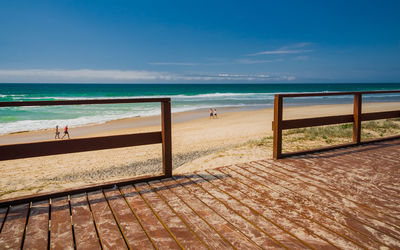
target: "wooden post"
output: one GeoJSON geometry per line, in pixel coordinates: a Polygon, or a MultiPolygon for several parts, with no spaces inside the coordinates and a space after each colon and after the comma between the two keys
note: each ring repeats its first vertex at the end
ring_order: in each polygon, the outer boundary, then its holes
{"type": "Polygon", "coordinates": [[[353,114],[354,118],[353,125],[353,142],[359,144],[360,144],[361,140],[361,123],[362,103],[362,95],[361,93],[358,93],[354,94],[354,99],[353,114]]]}
{"type": "Polygon", "coordinates": [[[281,129],[283,103],[282,98],[280,95],[276,94],[274,97],[274,112],[273,133],[273,159],[280,159],[282,154],[282,127],[281,129]]]}
{"type": "Polygon", "coordinates": [[[162,160],[163,174],[167,177],[171,177],[172,175],[172,152],[171,129],[171,106],[170,99],[169,101],[165,101],[161,102],[161,119],[162,125],[161,123],[162,129],[162,160]]]}

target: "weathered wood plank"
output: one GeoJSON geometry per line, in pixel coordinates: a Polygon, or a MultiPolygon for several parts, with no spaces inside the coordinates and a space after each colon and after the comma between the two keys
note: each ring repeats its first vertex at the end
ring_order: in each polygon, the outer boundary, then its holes
{"type": "Polygon", "coordinates": [[[29,220],[27,225],[25,238],[24,242],[23,249],[47,249],[48,245],[49,227],[49,200],[44,200],[46,201],[32,203],[29,216],[29,220]]]}
{"type": "Polygon", "coordinates": [[[76,244],[76,249],[89,249],[87,250],[96,249],[101,249],[99,238],[98,238],[92,216],[87,200],[86,193],[81,194],[73,195],[70,200],[71,203],[72,219],[76,244]]]}
{"type": "Polygon", "coordinates": [[[104,191],[106,197],[115,215],[118,220],[122,230],[130,247],[137,249],[149,249],[154,248],[151,241],[133,213],[118,189],[109,189],[104,191]]]}
{"type": "MultiPolygon", "coordinates": [[[[240,186],[235,182],[231,182],[230,185],[226,185],[221,186],[222,191],[229,192],[229,195],[235,199],[240,200],[255,211],[265,216],[269,215],[277,214],[270,219],[280,216],[286,219],[287,223],[282,227],[286,227],[288,231],[291,231],[290,227],[294,227],[299,231],[307,232],[312,235],[303,241],[309,246],[312,246],[316,248],[335,246],[341,248],[361,249],[363,246],[342,234],[331,229],[333,226],[328,227],[322,224],[318,221],[303,214],[293,207],[294,205],[278,201],[272,193],[265,193],[261,195],[253,189],[245,186],[240,186]]],[[[221,180],[217,181],[213,181],[213,185],[218,185],[221,180]]],[[[216,193],[216,195],[222,195],[217,193],[216,193]]]]}
{"type": "Polygon", "coordinates": [[[285,186],[281,186],[269,180],[267,181],[247,171],[247,166],[242,166],[239,171],[234,171],[229,168],[219,169],[221,171],[231,175],[234,177],[235,183],[227,183],[233,185],[237,185],[243,188],[243,186],[250,187],[258,192],[254,193],[261,199],[272,198],[283,205],[289,207],[296,211],[300,211],[305,216],[313,218],[324,225],[330,225],[331,228],[357,241],[375,248],[379,248],[384,247],[384,243],[375,239],[375,235],[372,228],[360,232],[360,228],[363,229],[363,226],[350,218],[343,216],[337,213],[333,213],[329,208],[317,205],[311,201],[308,197],[300,196],[288,190],[285,186]]]}
{"type": "Polygon", "coordinates": [[[50,249],[74,249],[74,244],[73,237],[71,220],[69,204],[67,197],[59,197],[61,198],[51,199],[51,211],[50,240],[50,249]]]}
{"type": "MultiPolygon", "coordinates": [[[[300,240],[302,239],[297,238],[283,227],[277,224],[276,224],[275,220],[269,220],[251,209],[247,211],[242,208],[241,214],[247,216],[254,224],[258,226],[271,236],[290,249],[308,247],[300,240]]],[[[217,186],[221,182],[225,183],[223,189],[232,190],[232,186],[235,187],[240,187],[240,190],[249,195],[254,195],[254,191],[249,187],[255,185],[251,181],[251,179],[243,178],[238,178],[234,171],[229,171],[229,167],[224,167],[226,168],[215,170],[208,170],[207,172],[211,174],[217,178],[228,175],[231,178],[226,178],[215,181],[217,186]],[[240,181],[242,181],[245,183],[250,183],[250,186],[241,185],[240,181]]],[[[265,193],[264,199],[270,199],[270,195],[265,193]]],[[[233,205],[230,201],[229,205],[233,205]]],[[[234,207],[238,210],[240,208],[234,207]]],[[[199,173],[200,175],[203,173],[199,173]]],[[[248,204],[244,202],[244,204],[248,204]]],[[[238,200],[242,201],[241,199],[238,200]]]]}
{"type": "MultiPolygon", "coordinates": [[[[257,179],[261,177],[260,182],[267,182],[271,181],[280,186],[285,188],[298,195],[308,199],[318,207],[329,208],[324,210],[325,212],[337,218],[344,217],[346,222],[354,225],[355,226],[360,225],[360,229],[368,230],[375,235],[374,238],[383,239],[384,243],[389,244],[396,240],[400,241],[397,230],[388,225],[381,224],[386,221],[381,219],[380,219],[378,224],[376,219],[378,214],[367,216],[362,208],[353,206],[349,207],[344,205],[342,199],[331,192],[327,192],[308,186],[294,178],[286,176],[278,172],[275,172],[275,167],[271,166],[265,167],[257,166],[257,164],[252,164],[244,169],[249,172],[257,179]]],[[[234,166],[229,168],[235,169],[237,167],[234,166]]]]}
{"type": "MultiPolygon", "coordinates": [[[[268,248],[282,248],[286,245],[274,238],[266,231],[262,229],[264,226],[262,222],[273,222],[272,220],[268,220],[260,214],[258,214],[250,209],[250,208],[224,193],[218,190],[211,182],[215,182],[219,183],[217,178],[205,173],[198,173],[208,179],[210,182],[206,181],[197,175],[191,175],[187,177],[204,189],[197,189],[198,194],[203,192],[203,199],[209,199],[210,206],[215,207],[221,207],[220,211],[226,216],[233,214],[228,217],[230,222],[238,228],[248,237],[260,246],[265,246],[268,248]],[[214,202],[211,200],[217,200],[214,202]]],[[[299,240],[295,248],[302,247],[308,247],[307,244],[301,244],[299,240]]],[[[245,197],[237,193],[239,199],[245,199],[245,203],[247,204],[245,197]]],[[[221,178],[228,179],[227,175],[221,175],[221,178]]],[[[295,246],[293,243],[291,244],[287,244],[286,247],[295,246]]],[[[282,234],[289,233],[286,231],[280,230],[282,234]]],[[[246,190],[246,192],[250,192],[250,190],[246,190]]]]}
{"type": "Polygon", "coordinates": [[[157,248],[164,249],[166,248],[171,249],[180,249],[180,247],[172,236],[154,214],[142,198],[141,196],[133,186],[125,186],[120,189],[126,199],[131,208],[137,216],[143,226],[148,234],[151,238],[157,248]]]}
{"type": "Polygon", "coordinates": [[[2,231],[0,234],[0,249],[17,249],[21,248],[22,241],[23,239],[25,226],[29,208],[29,204],[20,204],[22,205],[12,206],[9,209],[9,211],[4,223],[2,231]]]}
{"type": "Polygon", "coordinates": [[[193,209],[203,218],[224,238],[231,243],[234,248],[245,249],[256,249],[260,247],[258,246],[245,235],[236,227],[232,224],[236,222],[234,222],[229,219],[236,219],[232,212],[224,213],[227,211],[218,211],[222,204],[211,204],[205,199],[201,195],[197,194],[195,184],[191,181],[186,178],[182,177],[174,177],[176,184],[180,184],[181,186],[174,190],[187,204],[190,204],[193,209]]]}
{"type": "MultiPolygon", "coordinates": [[[[321,198],[327,198],[338,201],[340,205],[345,200],[350,203],[354,207],[358,207],[358,210],[366,214],[371,214],[372,218],[381,215],[386,220],[394,221],[395,225],[400,223],[400,215],[399,211],[388,211],[388,209],[381,208],[375,204],[371,202],[366,202],[361,199],[360,202],[356,201],[353,197],[347,196],[336,189],[339,187],[334,187],[330,188],[313,181],[302,173],[296,172],[289,169],[288,170],[286,166],[279,163],[273,163],[272,166],[277,166],[269,169],[264,169],[262,164],[269,164],[269,161],[263,161],[254,164],[254,167],[260,168],[266,171],[274,171],[276,175],[282,175],[283,178],[290,179],[291,182],[295,182],[308,188],[314,190],[314,192],[322,193],[325,195],[321,198]]],[[[400,232],[398,227],[396,231],[400,232]]]]}
{"type": "Polygon", "coordinates": [[[88,198],[92,212],[101,239],[102,245],[104,249],[114,249],[112,250],[121,249],[126,249],[128,248],[121,233],[112,213],[104,196],[101,190],[94,192],[88,193],[88,198]]]}
{"type": "Polygon", "coordinates": [[[229,249],[233,247],[215,231],[211,226],[207,224],[207,218],[202,218],[191,209],[191,204],[187,204],[182,200],[172,191],[179,187],[172,179],[166,179],[161,181],[154,181],[149,183],[155,192],[159,194],[174,210],[179,216],[185,220],[192,229],[202,240],[209,248],[214,249],[229,249]]]}
{"type": "Polygon", "coordinates": [[[166,227],[173,233],[177,240],[183,248],[188,249],[207,249],[204,245],[190,229],[185,224],[170,208],[150,187],[147,183],[142,183],[140,184],[135,184],[135,186],[138,191],[150,206],[154,212],[161,218],[166,227]]]}

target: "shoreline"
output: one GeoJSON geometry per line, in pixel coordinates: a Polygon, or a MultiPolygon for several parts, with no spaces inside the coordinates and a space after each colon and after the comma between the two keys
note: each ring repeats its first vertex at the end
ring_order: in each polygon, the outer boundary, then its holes
{"type": "MultiPolygon", "coordinates": [[[[107,121],[102,123],[91,123],[74,127],[69,126],[69,130],[71,138],[93,137],[99,134],[105,134],[110,133],[110,135],[114,135],[118,131],[128,129],[135,129],[146,128],[152,127],[157,128],[158,126],[161,131],[161,115],[153,115],[149,116],[140,116],[130,117],[107,121]]],[[[0,145],[43,141],[54,140],[54,128],[48,128],[50,129],[29,130],[0,134],[0,145]]],[[[198,109],[186,111],[171,113],[171,123],[174,124],[181,123],[203,118],[208,116],[208,109],[204,108],[202,109],[198,109]]],[[[217,109],[218,113],[223,113],[240,112],[246,110],[258,110],[263,109],[251,109],[248,107],[224,107],[217,109]]],[[[60,126],[60,135],[62,138],[63,132],[63,126],[60,126]]]]}
{"type": "MultiPolygon", "coordinates": [[[[161,115],[153,115],[151,116],[137,116],[112,120],[101,123],[91,123],[74,127],[69,127],[70,134],[71,138],[80,138],[110,135],[117,135],[119,131],[123,131],[135,128],[136,132],[140,132],[140,128],[147,132],[150,127],[161,131],[161,115]]],[[[54,128],[49,129],[29,130],[13,132],[4,134],[0,134],[0,145],[5,145],[23,143],[54,140],[54,128]]],[[[284,119],[309,118],[305,116],[290,114],[295,109],[303,109],[308,107],[312,109],[320,108],[326,108],[329,115],[338,115],[351,113],[352,104],[329,104],[307,105],[297,105],[287,104],[284,110],[284,119]],[[337,107],[347,107],[347,113],[333,112],[337,107]]],[[[171,121],[172,125],[209,117],[207,108],[171,113],[171,121]]],[[[238,112],[248,112],[261,110],[272,111],[273,107],[260,106],[257,108],[254,106],[243,106],[235,107],[223,107],[217,109],[219,115],[222,114],[238,112]]],[[[372,112],[379,111],[383,107],[396,107],[400,102],[390,102],[364,103],[363,112],[372,112]]],[[[62,138],[63,132],[63,126],[60,126],[60,135],[62,138]]]]}

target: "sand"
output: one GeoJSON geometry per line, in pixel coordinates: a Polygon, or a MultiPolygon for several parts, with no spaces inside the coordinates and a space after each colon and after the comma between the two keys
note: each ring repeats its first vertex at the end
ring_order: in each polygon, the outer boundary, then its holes
{"type": "MultiPolygon", "coordinates": [[[[0,162],[1,171],[0,178],[0,199],[42,192],[54,191],[94,183],[98,183],[161,171],[161,144],[60,155],[5,161],[0,162]]],[[[207,110],[200,110],[173,114],[172,136],[174,173],[183,173],[238,163],[269,158],[271,157],[272,148],[261,148],[248,143],[272,135],[271,127],[273,116],[273,109],[252,110],[232,109],[218,109],[218,119],[209,119],[207,110]]],[[[104,124],[70,128],[71,138],[100,136],[155,131],[160,131],[160,117],[137,117],[109,122],[104,124]]],[[[352,114],[352,105],[327,105],[296,107],[284,107],[284,119],[289,119],[346,114],[352,114]]],[[[9,144],[35,141],[50,140],[54,138],[53,131],[44,130],[0,136],[0,144],[9,144]]],[[[363,105],[364,112],[369,112],[389,110],[398,110],[400,103],[368,103],[363,105]]]]}

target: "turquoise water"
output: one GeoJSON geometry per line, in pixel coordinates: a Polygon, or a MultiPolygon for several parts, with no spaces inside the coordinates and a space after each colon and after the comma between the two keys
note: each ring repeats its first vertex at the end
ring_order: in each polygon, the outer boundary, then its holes
{"type": "MultiPolygon", "coordinates": [[[[56,100],[96,99],[111,98],[172,97],[172,112],[178,112],[213,107],[217,108],[226,107],[244,107],[252,109],[256,109],[273,106],[273,94],[285,92],[312,92],[384,90],[400,89],[400,84],[0,84],[0,101],[56,100]]],[[[101,123],[111,120],[130,117],[156,115],[160,113],[160,103],[149,103],[147,104],[95,105],[23,107],[0,108],[0,134],[21,131],[51,128],[58,124],[62,125],[77,126],[92,123],[101,123]]],[[[286,105],[306,105],[326,103],[345,103],[353,101],[350,96],[335,97],[300,98],[284,100],[286,105]]],[[[365,101],[400,101],[400,95],[381,94],[372,96],[366,96],[365,101]]]]}

